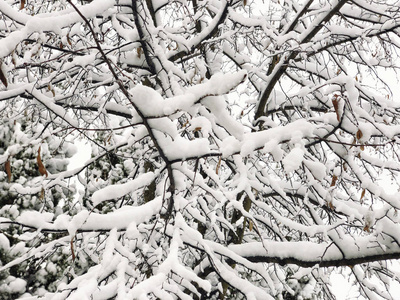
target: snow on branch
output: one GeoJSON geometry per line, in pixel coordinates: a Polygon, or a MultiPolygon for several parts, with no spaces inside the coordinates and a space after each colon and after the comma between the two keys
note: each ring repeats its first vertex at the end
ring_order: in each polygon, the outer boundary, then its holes
{"type": "Polygon", "coordinates": [[[0,294],[7,298],[110,299],[334,299],[335,292],[330,281],[333,266],[366,299],[395,299],[393,285],[400,284],[396,260],[400,258],[399,174],[400,170],[400,107],[398,99],[399,22],[400,12],[395,1],[374,0],[370,2],[337,0],[305,1],[218,0],[206,1],[106,0],[30,1],[1,1],[0,96],[0,246],[1,259],[0,294]]]}

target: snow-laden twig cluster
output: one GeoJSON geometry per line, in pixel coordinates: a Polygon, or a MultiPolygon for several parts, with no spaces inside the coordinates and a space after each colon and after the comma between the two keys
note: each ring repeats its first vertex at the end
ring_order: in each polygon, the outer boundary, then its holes
{"type": "Polygon", "coordinates": [[[279,1],[208,0],[174,1],[151,0],[11,1],[1,1],[0,94],[0,179],[0,299],[15,299],[22,296],[42,299],[335,299],[330,287],[330,274],[334,266],[350,275],[361,296],[370,299],[394,299],[391,283],[400,281],[394,260],[400,258],[398,173],[400,169],[398,153],[400,105],[389,74],[396,74],[398,65],[400,10],[398,1],[331,0],[279,1]],[[76,169],[67,169],[69,158],[83,151],[90,151],[91,158],[76,169]],[[79,139],[86,142],[89,148],[77,149],[74,142],[79,139]]]}

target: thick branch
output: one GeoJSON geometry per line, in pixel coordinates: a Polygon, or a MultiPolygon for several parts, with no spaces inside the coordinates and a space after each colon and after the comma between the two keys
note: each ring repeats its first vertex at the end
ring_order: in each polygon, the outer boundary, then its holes
{"type": "Polygon", "coordinates": [[[252,262],[259,263],[277,263],[283,265],[294,264],[305,268],[312,267],[317,265],[320,267],[331,267],[352,266],[366,263],[379,261],[396,259],[400,259],[400,248],[398,252],[391,253],[387,253],[371,254],[369,255],[351,258],[342,258],[327,260],[321,260],[317,259],[311,260],[303,260],[296,257],[292,257],[282,258],[278,257],[258,256],[245,256],[243,257],[252,262]]]}

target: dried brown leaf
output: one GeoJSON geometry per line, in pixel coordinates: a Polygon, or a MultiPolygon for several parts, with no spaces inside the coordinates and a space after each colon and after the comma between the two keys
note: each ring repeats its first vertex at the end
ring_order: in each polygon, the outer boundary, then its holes
{"type": "Polygon", "coordinates": [[[336,96],[333,100],[332,98],[332,102],[337,118],[337,120],[340,121],[339,104],[338,106],[339,101],[336,96]]]}
{"type": "Polygon", "coordinates": [[[67,34],[67,41],[70,46],[72,46],[72,43],[70,39],[69,34],[67,34]]]}
{"type": "Polygon", "coordinates": [[[51,91],[53,95],[54,98],[55,96],[55,92],[51,85],[49,83],[47,87],[48,91],[51,91]]]}
{"type": "Polygon", "coordinates": [[[336,185],[336,182],[338,178],[336,175],[334,175],[332,176],[331,187],[336,185]]]}
{"type": "Polygon", "coordinates": [[[21,0],[20,6],[20,10],[24,9],[25,5],[25,0],[21,0]]]}
{"type": "Polygon", "coordinates": [[[46,175],[44,176],[48,177],[48,174],[46,169],[42,162],[40,154],[41,148],[40,146],[38,150],[37,161],[39,172],[42,176],[46,175]]]}
{"type": "Polygon", "coordinates": [[[7,161],[5,163],[5,170],[7,174],[9,184],[11,181],[12,176],[11,169],[11,164],[9,159],[7,159],[7,161]]]}
{"type": "Polygon", "coordinates": [[[222,158],[220,157],[219,156],[219,160],[216,167],[216,173],[218,176],[219,169],[221,165],[222,158]]]}
{"type": "Polygon", "coordinates": [[[141,47],[137,47],[139,48],[136,48],[136,50],[138,58],[141,58],[142,52],[143,51],[141,47]]]}
{"type": "Polygon", "coordinates": [[[0,61],[0,79],[3,84],[7,87],[8,87],[8,82],[6,77],[3,71],[2,67],[2,63],[0,61]]]}
{"type": "Polygon", "coordinates": [[[72,261],[76,261],[75,260],[76,257],[74,252],[73,241],[74,239],[73,236],[70,242],[70,246],[72,257],[72,261]]]}
{"type": "Polygon", "coordinates": [[[336,209],[335,208],[331,201],[328,202],[328,207],[332,210],[336,209]]]}
{"type": "Polygon", "coordinates": [[[361,195],[360,200],[361,202],[364,197],[366,192],[366,191],[367,190],[363,189],[361,195]]]}
{"type": "Polygon", "coordinates": [[[14,49],[11,54],[11,60],[14,66],[16,66],[16,57],[14,49]]]}
{"type": "Polygon", "coordinates": [[[359,128],[356,134],[357,141],[358,140],[360,140],[363,136],[363,134],[361,130],[359,128]]]}

